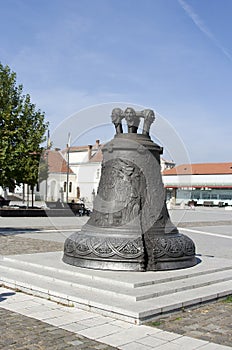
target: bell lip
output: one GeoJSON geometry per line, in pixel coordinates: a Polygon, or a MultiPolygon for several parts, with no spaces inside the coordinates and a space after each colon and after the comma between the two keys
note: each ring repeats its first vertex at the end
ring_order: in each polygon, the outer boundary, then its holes
{"type": "Polygon", "coordinates": [[[186,256],[178,258],[169,258],[159,259],[155,260],[154,266],[153,268],[149,268],[149,266],[147,266],[146,271],[161,271],[172,270],[190,268],[195,266],[202,262],[201,261],[201,260],[194,255],[192,256],[186,256]]]}
{"type": "Polygon", "coordinates": [[[122,261],[118,261],[114,259],[110,260],[104,259],[105,260],[86,258],[87,257],[82,258],[78,257],[71,257],[64,253],[62,260],[64,263],[78,267],[82,268],[98,270],[122,271],[130,271],[145,272],[144,262],[143,259],[135,261],[135,260],[122,261]]]}

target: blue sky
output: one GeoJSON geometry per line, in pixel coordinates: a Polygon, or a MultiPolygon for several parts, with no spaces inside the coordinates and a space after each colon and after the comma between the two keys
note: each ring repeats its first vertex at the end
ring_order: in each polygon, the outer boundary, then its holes
{"type": "MultiPolygon", "coordinates": [[[[182,140],[189,154],[191,162],[210,162],[231,161],[231,156],[232,66],[232,0],[48,0],[0,0],[1,17],[0,26],[0,60],[3,65],[8,64],[17,74],[18,83],[23,83],[25,93],[29,93],[37,107],[44,111],[52,131],[70,116],[85,108],[103,103],[118,102],[141,105],[153,109],[170,123],[182,140]]],[[[96,126],[96,136],[93,131],[90,139],[80,139],[81,143],[93,143],[95,138],[106,139],[113,136],[113,129],[107,128],[102,134],[96,126]]],[[[97,115],[91,115],[93,127],[100,123],[97,115]]],[[[77,126],[85,121],[79,118],[77,126]]],[[[109,115],[105,115],[105,121],[109,122],[109,115]]]]}

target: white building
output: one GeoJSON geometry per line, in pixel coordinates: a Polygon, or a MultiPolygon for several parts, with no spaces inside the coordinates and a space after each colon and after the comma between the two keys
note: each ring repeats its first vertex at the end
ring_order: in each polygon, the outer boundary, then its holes
{"type": "Polygon", "coordinates": [[[175,163],[173,161],[167,160],[161,157],[160,160],[161,172],[165,171],[163,170],[172,169],[175,165],[175,163]]]}
{"type": "Polygon", "coordinates": [[[182,202],[186,203],[191,200],[196,201],[200,205],[208,203],[214,205],[232,205],[232,162],[226,163],[212,163],[186,164],[180,165],[171,169],[162,172],[164,185],[167,190],[167,198],[175,197],[177,205],[182,202]]]}
{"type": "Polygon", "coordinates": [[[81,199],[88,203],[92,203],[94,197],[97,192],[99,182],[101,174],[102,153],[101,150],[102,145],[101,145],[99,140],[96,140],[95,145],[79,146],[74,146],[69,148],[62,151],[63,158],[68,162],[71,169],[76,175],[76,181],[77,195],[75,199],[81,199]]]}
{"type": "Polygon", "coordinates": [[[68,202],[76,198],[77,194],[76,175],[68,165],[62,154],[58,148],[54,150],[47,150],[46,153],[49,171],[49,175],[47,180],[42,182],[40,185],[39,192],[37,192],[37,199],[48,201],[56,201],[59,199],[65,202],[68,196],[68,202]]]}

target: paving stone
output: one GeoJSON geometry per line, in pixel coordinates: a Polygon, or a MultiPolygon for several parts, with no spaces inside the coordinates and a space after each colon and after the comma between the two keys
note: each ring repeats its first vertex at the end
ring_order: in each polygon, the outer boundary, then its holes
{"type": "Polygon", "coordinates": [[[71,345],[82,345],[83,343],[83,342],[79,340],[76,340],[72,341],[67,342],[71,345]]]}
{"type": "Polygon", "coordinates": [[[148,336],[137,340],[136,342],[140,344],[152,347],[158,347],[158,346],[166,343],[168,341],[164,339],[162,340],[158,338],[156,338],[152,336],[148,336]]]}
{"type": "Polygon", "coordinates": [[[87,337],[92,339],[96,339],[114,334],[120,331],[120,327],[112,325],[113,324],[106,324],[108,325],[104,325],[92,327],[81,331],[79,333],[87,337]]]}
{"type": "Polygon", "coordinates": [[[149,346],[144,345],[140,343],[134,342],[132,342],[130,343],[120,347],[121,350],[151,350],[153,349],[149,346]]]}
{"type": "Polygon", "coordinates": [[[155,321],[154,325],[160,329],[178,334],[195,338],[227,346],[232,346],[232,334],[231,330],[232,318],[232,303],[226,303],[223,301],[218,301],[212,303],[203,305],[196,308],[185,311],[179,312],[167,317],[163,317],[155,321]]]}
{"type": "Polygon", "coordinates": [[[1,323],[1,332],[0,349],[3,350],[58,350],[96,350],[114,350],[118,348],[109,346],[76,334],[60,328],[50,326],[46,323],[29,317],[23,316],[17,313],[1,308],[0,309],[0,319],[5,321],[1,323]]]}

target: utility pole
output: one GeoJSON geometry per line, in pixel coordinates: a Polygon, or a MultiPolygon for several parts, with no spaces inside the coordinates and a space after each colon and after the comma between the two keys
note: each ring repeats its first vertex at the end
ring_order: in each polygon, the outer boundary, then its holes
{"type": "MultiPolygon", "coordinates": [[[[48,194],[48,176],[46,176],[45,183],[45,202],[47,202],[48,194]]],[[[48,168],[48,148],[45,152],[45,159],[46,165],[48,168]]]]}
{"type": "MultiPolygon", "coordinates": [[[[49,152],[50,148],[51,150],[51,145],[50,130],[48,130],[47,135],[47,147],[45,153],[45,159],[46,165],[48,168],[49,164],[48,162],[49,152]]],[[[46,176],[45,185],[45,203],[48,199],[48,176],[46,176]]],[[[48,170],[49,172],[49,169],[48,170]]]]}
{"type": "Polygon", "coordinates": [[[68,199],[69,183],[69,159],[70,147],[71,135],[69,131],[68,136],[67,151],[67,173],[66,188],[66,203],[68,203],[68,199]]]}

